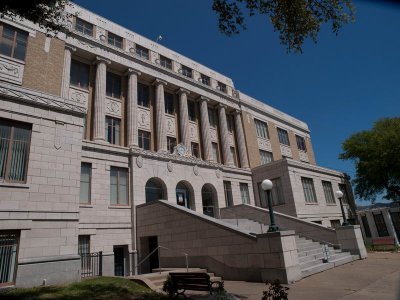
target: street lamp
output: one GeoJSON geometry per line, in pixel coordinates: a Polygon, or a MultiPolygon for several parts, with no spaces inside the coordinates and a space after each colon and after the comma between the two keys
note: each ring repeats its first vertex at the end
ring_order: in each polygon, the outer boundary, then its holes
{"type": "Polygon", "coordinates": [[[347,221],[344,210],[342,201],[343,193],[343,192],[339,190],[335,192],[336,196],[338,199],[339,200],[342,214],[343,220],[342,226],[346,226],[350,224],[347,221]]]}
{"type": "Polygon", "coordinates": [[[273,185],[273,184],[270,179],[266,179],[262,182],[261,186],[263,190],[267,193],[268,207],[269,208],[270,224],[268,231],[269,232],[275,232],[279,231],[279,228],[275,223],[274,215],[272,205],[271,192],[273,185]]]}

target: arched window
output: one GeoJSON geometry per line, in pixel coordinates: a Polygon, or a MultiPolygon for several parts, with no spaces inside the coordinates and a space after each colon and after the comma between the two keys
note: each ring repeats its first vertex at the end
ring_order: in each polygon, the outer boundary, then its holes
{"type": "Polygon", "coordinates": [[[157,200],[164,199],[164,189],[161,180],[154,178],[152,178],[147,181],[145,188],[146,199],[146,203],[157,200]]]}
{"type": "Polygon", "coordinates": [[[190,188],[188,183],[180,182],[179,182],[176,187],[176,194],[177,204],[188,208],[190,209],[194,209],[194,205],[193,205],[191,197],[192,191],[190,188]]]}
{"type": "Polygon", "coordinates": [[[217,216],[216,215],[216,202],[217,204],[216,197],[216,193],[212,187],[212,186],[207,184],[202,187],[202,198],[203,210],[203,214],[213,217],[217,216]]]}

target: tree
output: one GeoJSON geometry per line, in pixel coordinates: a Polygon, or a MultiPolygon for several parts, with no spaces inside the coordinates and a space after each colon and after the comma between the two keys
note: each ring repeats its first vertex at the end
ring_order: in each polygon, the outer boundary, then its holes
{"type": "Polygon", "coordinates": [[[220,31],[228,36],[239,33],[241,29],[246,29],[245,19],[243,11],[247,11],[250,17],[257,13],[263,16],[273,24],[274,31],[278,31],[281,43],[286,45],[288,51],[302,52],[302,46],[306,38],[311,38],[315,43],[322,23],[326,23],[331,22],[332,30],[337,35],[340,28],[347,23],[354,20],[354,9],[351,0],[213,0],[213,4],[212,9],[218,14],[218,24],[220,31]]]}
{"type": "Polygon", "coordinates": [[[358,197],[362,199],[374,201],[376,196],[383,193],[385,199],[395,201],[400,201],[400,118],[389,118],[383,119],[376,122],[371,130],[362,131],[354,134],[345,141],[342,146],[344,152],[340,154],[340,159],[354,161],[356,169],[356,176],[352,183],[355,185],[355,192],[358,197]]]}

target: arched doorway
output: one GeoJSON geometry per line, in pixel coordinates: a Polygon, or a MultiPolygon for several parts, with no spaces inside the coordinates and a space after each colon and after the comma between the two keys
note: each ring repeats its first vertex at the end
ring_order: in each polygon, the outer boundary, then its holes
{"type": "Polygon", "coordinates": [[[217,208],[218,210],[217,200],[217,196],[215,188],[210,184],[205,184],[202,188],[202,198],[203,210],[203,214],[207,215],[211,217],[215,217],[218,215],[217,208]]]}
{"type": "Polygon", "coordinates": [[[182,181],[177,184],[176,189],[176,196],[177,204],[188,208],[194,210],[194,196],[193,189],[189,183],[187,182],[182,181]]]}
{"type": "Polygon", "coordinates": [[[153,201],[164,199],[167,194],[166,186],[162,180],[158,178],[150,178],[147,182],[145,187],[145,191],[146,203],[153,201]]]}

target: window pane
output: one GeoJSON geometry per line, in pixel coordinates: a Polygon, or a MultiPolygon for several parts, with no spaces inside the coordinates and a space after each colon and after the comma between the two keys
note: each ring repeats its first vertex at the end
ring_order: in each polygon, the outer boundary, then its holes
{"type": "Polygon", "coordinates": [[[262,150],[259,150],[260,156],[261,164],[265,164],[269,163],[273,161],[273,157],[271,152],[266,151],[262,150]]]}
{"type": "Polygon", "coordinates": [[[4,178],[6,169],[6,165],[10,142],[11,126],[10,126],[6,124],[0,124],[0,178],[4,178]]]}
{"type": "Polygon", "coordinates": [[[30,134],[30,130],[26,128],[22,128],[14,127],[14,132],[12,148],[12,154],[10,170],[9,179],[13,181],[25,181],[25,170],[27,162],[30,134]]]}
{"type": "Polygon", "coordinates": [[[139,83],[138,84],[138,105],[146,107],[149,107],[149,87],[146,85],[139,83]]]}
{"type": "Polygon", "coordinates": [[[80,188],[80,203],[90,203],[91,194],[90,193],[91,173],[91,164],[86,163],[82,163],[81,166],[80,188]]]}
{"type": "Polygon", "coordinates": [[[249,195],[248,184],[244,183],[240,183],[240,187],[242,203],[247,204],[251,203],[250,202],[249,195]]]}
{"type": "Polygon", "coordinates": [[[278,129],[277,128],[279,141],[281,144],[288,145],[289,147],[290,143],[289,145],[289,140],[287,131],[279,128],[278,129]]]}
{"type": "Polygon", "coordinates": [[[89,65],[80,62],[75,60],[71,60],[70,80],[70,84],[81,88],[87,89],[89,85],[89,73],[90,69],[89,65]]]}

